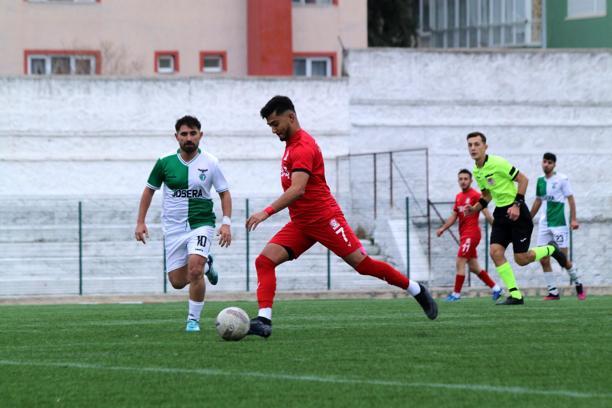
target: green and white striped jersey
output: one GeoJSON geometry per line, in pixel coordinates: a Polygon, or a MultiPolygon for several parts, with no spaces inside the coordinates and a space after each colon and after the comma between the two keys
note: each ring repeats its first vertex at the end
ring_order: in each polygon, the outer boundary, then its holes
{"type": "Polygon", "coordinates": [[[187,231],[203,226],[215,226],[215,217],[210,191],[213,185],[218,193],[229,190],[228,184],[219,166],[218,159],[209,153],[198,150],[198,155],[189,162],[184,161],[178,151],[158,159],[147,181],[147,187],[158,191],[164,183],[162,211],[162,219],[164,232],[187,231]]]}
{"type": "Polygon", "coordinates": [[[536,188],[536,196],[542,200],[542,206],[540,210],[540,217],[539,221],[540,225],[551,227],[566,226],[565,209],[565,201],[567,197],[573,195],[568,177],[559,173],[554,173],[549,179],[544,176],[538,177],[536,188]]]}

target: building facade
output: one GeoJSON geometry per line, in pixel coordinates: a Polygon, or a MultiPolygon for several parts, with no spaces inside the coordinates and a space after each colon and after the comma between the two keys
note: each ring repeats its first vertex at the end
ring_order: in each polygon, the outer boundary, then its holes
{"type": "Polygon", "coordinates": [[[491,48],[514,47],[540,47],[542,43],[542,0],[419,0],[419,19],[419,47],[444,48],[491,48]]]}
{"type": "Polygon", "coordinates": [[[4,34],[0,37],[0,75],[99,75],[178,76],[223,75],[234,76],[261,75],[336,76],[341,74],[343,48],[367,48],[367,0],[107,0],[16,0],[0,2],[0,26],[4,34]]]}
{"type": "Polygon", "coordinates": [[[499,48],[522,47],[563,48],[603,48],[612,47],[612,17],[608,14],[612,7],[612,0],[419,0],[419,46],[435,48],[499,48]]]}
{"type": "Polygon", "coordinates": [[[612,48],[612,13],[612,0],[548,0],[546,10],[546,46],[550,48],[612,48]]]}

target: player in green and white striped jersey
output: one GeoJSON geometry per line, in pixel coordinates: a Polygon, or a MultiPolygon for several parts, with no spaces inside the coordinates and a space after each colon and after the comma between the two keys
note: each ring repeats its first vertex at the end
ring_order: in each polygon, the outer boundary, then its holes
{"type": "MultiPolygon", "coordinates": [[[[577,230],[579,226],[576,216],[576,205],[568,177],[555,171],[557,157],[552,153],[543,154],[542,168],[545,175],[538,178],[536,188],[536,198],[530,211],[533,218],[541,208],[542,210],[539,220],[538,239],[538,245],[554,240],[567,257],[569,242],[569,231],[565,215],[565,202],[567,198],[570,209],[570,227],[577,230]]],[[[556,286],[549,257],[539,260],[542,265],[549,293],[544,300],[557,300],[561,297],[556,286]]],[[[583,301],[586,297],[586,292],[577,275],[576,267],[568,258],[569,269],[566,269],[570,277],[570,281],[575,285],[578,298],[583,301]]]]}
{"type": "Polygon", "coordinates": [[[219,243],[223,248],[231,244],[231,219],[232,203],[228,184],[220,168],[216,157],[198,148],[202,135],[200,122],[194,117],[186,116],[177,121],[175,125],[175,137],[179,144],[179,150],[158,159],[149,177],[141,198],[135,234],[136,239],[145,243],[148,233],[145,220],[154,192],[164,185],[162,218],[168,278],[174,288],[181,289],[189,284],[189,308],[186,331],[198,333],[200,316],[204,305],[205,285],[203,274],[205,270],[210,283],[216,285],[218,277],[212,266],[211,245],[214,236],[215,218],[210,190],[213,186],[220,196],[223,215],[223,220],[219,232],[219,243]]]}

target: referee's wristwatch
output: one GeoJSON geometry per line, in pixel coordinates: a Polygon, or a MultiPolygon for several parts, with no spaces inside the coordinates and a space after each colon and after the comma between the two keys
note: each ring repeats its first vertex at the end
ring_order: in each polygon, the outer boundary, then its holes
{"type": "Polygon", "coordinates": [[[515,200],[513,204],[520,208],[522,204],[526,203],[525,202],[525,199],[523,194],[517,193],[515,197],[515,200]]]}

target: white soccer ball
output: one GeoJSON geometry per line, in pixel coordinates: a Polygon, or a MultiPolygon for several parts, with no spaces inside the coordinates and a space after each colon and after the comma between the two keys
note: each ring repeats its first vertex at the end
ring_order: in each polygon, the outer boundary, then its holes
{"type": "Polygon", "coordinates": [[[246,336],[250,326],[250,320],[248,314],[240,308],[236,307],[229,307],[222,310],[218,315],[216,319],[216,328],[219,335],[225,340],[232,340],[236,341],[241,339],[246,336]]]}

